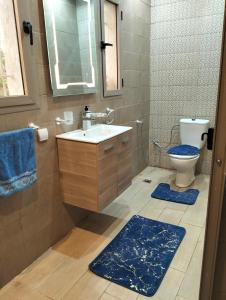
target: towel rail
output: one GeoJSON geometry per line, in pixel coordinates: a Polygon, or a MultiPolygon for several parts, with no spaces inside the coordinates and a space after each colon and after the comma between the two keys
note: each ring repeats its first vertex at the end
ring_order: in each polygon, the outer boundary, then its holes
{"type": "Polygon", "coordinates": [[[36,129],[35,130],[39,129],[41,128],[37,125],[33,123],[29,123],[28,126],[30,128],[36,129]]]}

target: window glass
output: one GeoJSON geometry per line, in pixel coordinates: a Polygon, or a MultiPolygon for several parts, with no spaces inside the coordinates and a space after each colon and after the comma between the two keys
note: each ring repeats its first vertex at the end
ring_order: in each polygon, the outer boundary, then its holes
{"type": "Polygon", "coordinates": [[[16,24],[14,6],[13,0],[0,0],[0,97],[15,96],[20,96],[24,95],[24,90],[19,50],[16,24]]]}
{"type": "Polygon", "coordinates": [[[112,44],[112,46],[106,46],[105,50],[105,87],[106,91],[111,91],[120,89],[119,88],[119,83],[118,60],[118,49],[117,26],[117,4],[111,2],[107,0],[105,0],[104,3],[104,35],[105,35],[104,39],[106,43],[112,44]]]}

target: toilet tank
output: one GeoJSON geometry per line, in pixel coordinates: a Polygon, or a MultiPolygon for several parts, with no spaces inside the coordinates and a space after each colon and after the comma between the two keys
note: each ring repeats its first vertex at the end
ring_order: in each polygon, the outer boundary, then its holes
{"type": "Polygon", "coordinates": [[[204,141],[201,140],[201,136],[203,133],[208,131],[209,125],[209,120],[199,119],[181,119],[180,122],[180,135],[181,143],[189,145],[194,146],[200,149],[204,146],[206,139],[206,135],[204,141]]]}

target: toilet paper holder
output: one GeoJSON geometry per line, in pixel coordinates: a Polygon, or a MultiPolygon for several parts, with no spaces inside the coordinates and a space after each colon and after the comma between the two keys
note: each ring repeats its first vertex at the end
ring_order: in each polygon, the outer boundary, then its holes
{"type": "Polygon", "coordinates": [[[34,129],[37,133],[37,137],[39,142],[43,142],[47,141],[49,137],[48,130],[47,128],[42,128],[39,126],[33,123],[29,123],[28,126],[30,128],[34,129]]]}

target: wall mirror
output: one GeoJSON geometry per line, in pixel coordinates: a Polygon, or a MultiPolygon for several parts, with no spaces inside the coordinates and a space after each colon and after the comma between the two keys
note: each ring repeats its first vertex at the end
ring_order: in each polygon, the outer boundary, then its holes
{"type": "Polygon", "coordinates": [[[52,90],[53,90],[53,96],[61,96],[94,93],[96,92],[97,80],[97,62],[95,20],[95,0],[43,0],[47,43],[52,90]]]}

